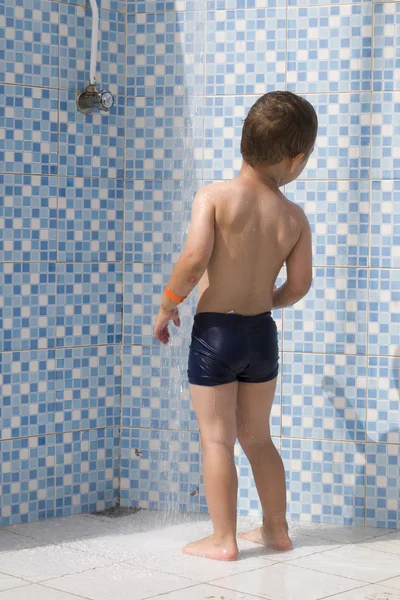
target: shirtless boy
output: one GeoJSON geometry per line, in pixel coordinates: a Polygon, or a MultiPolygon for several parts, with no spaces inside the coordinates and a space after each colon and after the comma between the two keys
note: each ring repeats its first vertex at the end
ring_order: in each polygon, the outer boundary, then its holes
{"type": "Polygon", "coordinates": [[[306,100],[288,92],[274,92],[262,96],[253,106],[244,122],[241,144],[243,162],[239,175],[232,181],[212,184],[200,190],[194,200],[191,225],[186,246],[174,269],[163,297],[155,328],[155,337],[165,345],[170,339],[168,321],[180,325],[177,307],[199,283],[199,299],[193,329],[188,371],[192,400],[199,424],[204,455],[203,466],[205,492],[214,532],[209,538],[186,545],[184,553],[220,560],[236,560],[238,555],[236,534],[238,481],[234,461],[234,443],[238,439],[251,465],[263,512],[262,527],[241,536],[245,539],[283,551],[292,549],[286,518],[286,489],[283,463],[270,437],[269,419],[277,381],[279,356],[276,326],[270,310],[291,306],[307,294],[312,283],[312,256],[310,227],[302,209],[284,196],[279,189],[297,178],[305,167],[314,146],[318,125],[314,109],[306,100]],[[277,277],[284,263],[287,269],[287,280],[280,288],[274,287],[277,277]]]}

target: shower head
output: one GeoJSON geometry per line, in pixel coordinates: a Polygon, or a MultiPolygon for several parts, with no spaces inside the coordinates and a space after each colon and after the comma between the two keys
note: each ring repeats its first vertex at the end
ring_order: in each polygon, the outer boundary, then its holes
{"type": "Polygon", "coordinates": [[[89,85],[78,95],[77,102],[77,107],[80,112],[84,114],[91,114],[96,109],[106,112],[110,111],[114,104],[114,96],[108,91],[100,90],[94,85],[89,85]]]}

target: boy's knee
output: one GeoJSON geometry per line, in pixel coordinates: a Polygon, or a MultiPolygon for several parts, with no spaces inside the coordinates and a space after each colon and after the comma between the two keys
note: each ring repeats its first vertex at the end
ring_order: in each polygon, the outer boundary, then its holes
{"type": "Polygon", "coordinates": [[[213,449],[217,451],[220,449],[224,449],[230,453],[234,451],[234,445],[237,437],[232,434],[225,433],[218,431],[216,432],[208,432],[207,435],[201,435],[201,440],[202,446],[204,450],[209,449],[213,449]]]}
{"type": "Polygon", "coordinates": [[[241,446],[246,454],[250,454],[263,452],[273,443],[270,436],[268,431],[261,436],[255,436],[248,433],[247,432],[239,434],[238,439],[241,446]]]}

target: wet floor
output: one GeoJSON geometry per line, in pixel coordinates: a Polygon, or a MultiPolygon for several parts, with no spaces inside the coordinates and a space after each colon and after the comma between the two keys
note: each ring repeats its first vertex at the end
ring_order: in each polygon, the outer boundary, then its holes
{"type": "MultiPolygon", "coordinates": [[[[118,514],[80,515],[0,529],[0,600],[261,600],[320,600],[330,598],[337,600],[400,600],[400,531],[369,528],[365,529],[293,522],[291,530],[295,546],[293,552],[281,554],[244,541],[239,542],[240,558],[237,562],[223,563],[183,555],[180,550],[185,543],[208,535],[211,531],[208,517],[197,515],[175,515],[143,511],[127,514],[122,511],[118,514]]],[[[252,519],[239,519],[239,530],[247,530],[259,524],[252,519]]]]}

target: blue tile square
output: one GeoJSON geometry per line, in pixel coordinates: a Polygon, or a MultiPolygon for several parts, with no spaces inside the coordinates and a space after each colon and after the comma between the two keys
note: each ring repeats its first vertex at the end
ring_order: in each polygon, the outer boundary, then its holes
{"type": "Polygon", "coordinates": [[[311,438],[337,440],[365,441],[367,400],[366,395],[367,371],[367,358],[358,356],[307,354],[293,354],[286,351],[283,355],[282,376],[282,435],[288,437],[311,438]]]}
{"type": "MultiPolygon", "coordinates": [[[[238,477],[238,500],[237,504],[238,510],[238,515],[243,516],[262,518],[262,511],[250,463],[239,444],[235,444],[235,461],[238,477]]],[[[271,438],[274,444],[280,454],[281,438],[271,438]]],[[[203,488],[201,486],[202,498],[204,498],[202,505],[206,504],[203,488]]]]}
{"type": "Polygon", "coordinates": [[[341,5],[355,3],[369,2],[371,0],[313,0],[288,0],[288,6],[302,6],[325,5],[341,5]]]}
{"type": "Polygon", "coordinates": [[[372,269],[370,275],[369,307],[368,318],[368,353],[372,355],[379,355],[400,356],[400,341],[399,337],[400,327],[400,313],[399,309],[400,295],[400,270],[372,269]]]}
{"type": "Polygon", "coordinates": [[[369,356],[368,361],[368,438],[371,442],[400,444],[400,426],[399,422],[400,406],[400,357],[376,356],[369,356]]]}
{"type": "Polygon", "coordinates": [[[374,92],[372,95],[372,115],[371,120],[372,124],[371,135],[371,176],[375,179],[400,179],[400,92],[374,92]]]}
{"type": "Polygon", "coordinates": [[[34,263],[6,263],[0,263],[0,350],[7,351],[35,349],[54,348],[55,344],[56,304],[56,263],[34,263]]]}
{"type": "Polygon", "coordinates": [[[362,93],[321,94],[305,96],[308,101],[313,105],[317,113],[319,124],[318,134],[314,151],[306,168],[301,175],[301,179],[368,179],[370,175],[371,131],[371,94],[366,92],[362,93]]]}
{"type": "Polygon", "coordinates": [[[56,350],[55,359],[55,432],[60,433],[76,430],[105,428],[106,427],[118,427],[120,422],[120,397],[121,393],[120,358],[120,346],[115,344],[110,346],[76,347],[56,350]]]}
{"type": "MultiPolygon", "coordinates": [[[[92,21],[91,12],[87,5],[81,6],[74,4],[61,2],[60,7],[60,88],[74,92],[83,90],[89,83],[90,75],[90,64],[92,21]]],[[[100,10],[99,27],[99,35],[96,78],[98,86],[102,89],[109,89],[113,95],[125,95],[125,13],[112,10],[100,10]]]]}
{"type": "Polygon", "coordinates": [[[336,6],[314,6],[298,8],[288,7],[288,74],[287,83],[290,90],[298,93],[315,92],[332,92],[367,91],[371,89],[372,81],[372,7],[371,3],[357,4],[341,4],[336,6]]]}
{"type": "Polygon", "coordinates": [[[390,91],[395,90],[400,90],[400,76],[399,72],[400,64],[400,4],[396,2],[379,2],[374,5],[374,25],[373,48],[373,89],[379,91],[386,90],[390,91]]]}
{"type": "Polygon", "coordinates": [[[51,89],[0,84],[0,129],[3,133],[0,142],[0,172],[30,174],[57,175],[58,137],[58,91],[51,89]]]}
{"type": "Polygon", "coordinates": [[[124,265],[124,288],[123,325],[124,343],[147,346],[159,344],[152,335],[156,317],[160,308],[162,295],[172,270],[172,265],[152,263],[146,264],[138,263],[124,265]]]}
{"type": "Polygon", "coordinates": [[[77,111],[76,102],[76,93],[60,90],[60,133],[59,172],[60,176],[73,177],[91,177],[109,179],[123,179],[124,173],[125,100],[122,96],[115,97],[115,104],[110,113],[102,114],[98,112],[88,115],[84,115],[77,111]]]}
{"type": "Polygon", "coordinates": [[[14,261],[23,262],[47,262],[56,260],[57,236],[57,178],[53,177],[34,175],[6,174],[0,174],[0,262],[14,261]]]}
{"type": "Polygon", "coordinates": [[[9,439],[42,436],[54,433],[55,387],[55,350],[33,350],[29,351],[0,352],[0,395],[1,399],[0,418],[0,439],[4,440],[9,439]]]}
{"type": "Polygon", "coordinates": [[[206,13],[206,95],[249,94],[259,94],[286,87],[286,10],[284,6],[281,8],[273,7],[256,9],[220,10],[206,13]]]}
{"type": "Polygon", "coordinates": [[[198,190],[202,185],[202,181],[188,180],[135,180],[125,182],[124,221],[125,232],[124,245],[125,264],[134,262],[175,263],[181,252],[187,232],[187,225],[191,218],[192,202],[198,190]]]}
{"type": "Polygon", "coordinates": [[[169,97],[146,97],[128,98],[127,103],[126,136],[126,179],[173,179],[177,180],[190,179],[201,179],[203,166],[202,156],[203,144],[203,98],[186,98],[182,96],[169,97]]]}
{"type": "Polygon", "coordinates": [[[57,320],[56,347],[81,346],[91,346],[103,344],[116,344],[121,341],[122,317],[122,268],[120,263],[59,263],[57,267],[57,320]]]}
{"type": "Polygon", "coordinates": [[[55,455],[55,440],[53,435],[36,437],[22,438],[0,442],[0,526],[5,526],[54,517],[55,455]]]}
{"type": "Polygon", "coordinates": [[[59,25],[59,3],[42,0],[4,0],[0,7],[0,81],[11,84],[57,88],[59,62],[58,47],[59,25]]]}
{"type": "Polygon", "coordinates": [[[182,512],[196,512],[199,508],[199,436],[198,432],[178,432],[122,428],[121,464],[121,505],[154,510],[170,510],[182,512]]]}
{"type": "Polygon", "coordinates": [[[370,183],[366,181],[326,181],[302,180],[294,182],[285,188],[285,194],[289,199],[302,207],[310,223],[313,236],[313,263],[317,266],[335,266],[368,267],[370,204],[370,183]]]}
{"type": "MultiPolygon", "coordinates": [[[[124,12],[125,8],[125,0],[97,0],[97,3],[100,9],[112,11],[119,11],[124,12]]],[[[89,4],[86,4],[86,0],[60,0],[61,3],[72,4],[85,7],[85,8],[89,8],[89,4]]],[[[91,18],[90,12],[88,17],[91,18]]]]}
{"type": "Polygon", "coordinates": [[[157,6],[157,12],[136,12],[132,15],[129,1],[128,5],[127,28],[127,95],[148,97],[161,96],[187,96],[200,95],[204,93],[204,67],[203,63],[204,45],[204,12],[188,10],[181,11],[177,8],[164,11],[157,6]]]}
{"type": "Polygon", "coordinates": [[[118,428],[107,428],[72,432],[55,435],[55,516],[59,517],[73,514],[100,511],[115,506],[118,498],[119,452],[119,441],[118,428]]]}
{"type": "Polygon", "coordinates": [[[259,96],[245,96],[235,95],[233,96],[209,96],[205,98],[204,117],[204,179],[212,181],[219,180],[229,180],[235,177],[241,168],[242,160],[240,152],[240,144],[243,122],[249,110],[259,96]]]}
{"type": "Polygon", "coordinates": [[[400,268],[400,181],[385,180],[383,181],[372,181],[371,212],[371,266],[377,268],[400,268]]]}
{"type": "Polygon", "coordinates": [[[327,268],[317,267],[314,271],[313,285],[307,296],[294,306],[284,310],[283,341],[283,351],[328,353],[337,354],[367,354],[367,327],[368,273],[366,269],[327,268]]]}
{"type": "Polygon", "coordinates": [[[400,502],[399,489],[400,467],[400,453],[398,444],[381,444],[371,443],[366,445],[366,525],[369,526],[391,528],[397,528],[400,520],[400,502]]]}
{"type": "Polygon", "coordinates": [[[198,431],[198,423],[191,404],[187,375],[188,349],[179,347],[162,348],[158,346],[149,347],[141,346],[124,346],[123,355],[122,412],[122,427],[138,427],[161,430],[167,430],[198,431]]]}
{"type": "Polygon", "coordinates": [[[291,439],[282,437],[282,455],[286,469],[288,496],[288,517],[295,520],[360,526],[364,526],[364,515],[365,501],[364,497],[365,475],[365,444],[357,444],[349,442],[291,439]]]}
{"type": "Polygon", "coordinates": [[[124,193],[124,181],[113,179],[60,177],[58,192],[58,262],[92,262],[102,261],[113,262],[122,260],[122,237],[124,193]]]}

